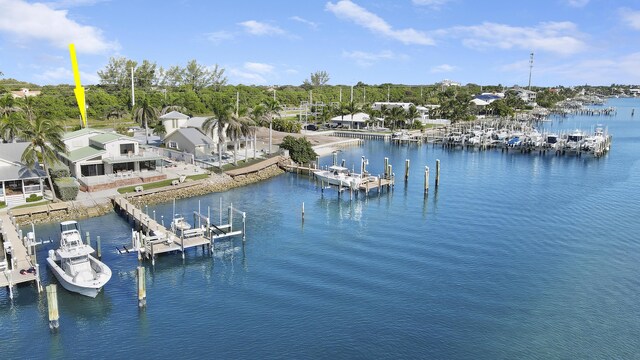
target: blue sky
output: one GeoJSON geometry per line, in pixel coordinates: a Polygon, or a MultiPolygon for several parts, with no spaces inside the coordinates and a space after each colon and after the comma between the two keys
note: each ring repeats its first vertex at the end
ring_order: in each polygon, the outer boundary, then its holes
{"type": "Polygon", "coordinates": [[[98,82],[97,71],[106,65],[110,56],[123,56],[139,61],[150,59],[163,66],[184,65],[192,58],[206,65],[218,64],[224,68],[230,84],[298,85],[313,72],[324,69],[330,76],[330,84],[380,83],[431,84],[448,78],[462,83],[524,85],[528,82],[530,52],[535,52],[532,84],[541,86],[578,85],[640,84],[640,2],[621,0],[468,1],[464,0],[273,0],[220,0],[216,1],[194,0],[157,1],[129,0],[53,0],[46,2],[19,0],[0,0],[0,70],[8,77],[44,84],[74,83],[67,45],[75,42],[83,84],[98,82]]]}

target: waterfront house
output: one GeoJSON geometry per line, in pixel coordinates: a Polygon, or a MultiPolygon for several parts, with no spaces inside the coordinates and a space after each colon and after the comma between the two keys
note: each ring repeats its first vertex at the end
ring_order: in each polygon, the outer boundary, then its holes
{"type": "Polygon", "coordinates": [[[211,138],[201,132],[198,128],[190,127],[185,128],[180,128],[173,131],[170,134],[164,138],[164,143],[167,148],[180,151],[184,151],[194,155],[197,158],[209,157],[216,148],[216,142],[211,138]]]}
{"type": "Polygon", "coordinates": [[[21,143],[8,143],[0,144],[0,201],[4,202],[9,206],[13,206],[26,203],[26,198],[34,194],[42,197],[46,180],[46,173],[37,165],[34,169],[30,169],[21,162],[22,153],[30,143],[23,142],[21,143]]]}
{"type": "Polygon", "coordinates": [[[165,127],[165,133],[164,138],[170,134],[177,129],[185,127],[187,121],[190,117],[177,111],[172,111],[168,113],[159,117],[159,119],[165,127]]]}
{"type": "Polygon", "coordinates": [[[59,154],[61,161],[69,167],[72,176],[77,178],[83,191],[92,191],[142,182],[156,181],[167,177],[157,171],[158,163],[163,158],[150,147],[143,147],[133,138],[115,133],[88,128],[64,134],[63,140],[66,146],[67,154],[59,154]]]}

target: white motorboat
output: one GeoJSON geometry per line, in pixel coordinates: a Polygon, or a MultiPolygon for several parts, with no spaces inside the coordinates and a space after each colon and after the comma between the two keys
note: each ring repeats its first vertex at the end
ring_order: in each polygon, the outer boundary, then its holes
{"type": "Polygon", "coordinates": [[[96,297],[105,284],[111,279],[112,273],[109,267],[91,255],[95,251],[92,247],[82,242],[80,232],[76,221],[65,221],[60,224],[61,231],[60,246],[57,250],[50,249],[47,259],[49,267],[62,286],[69,291],[74,292],[91,297],[96,297]]]}
{"type": "Polygon", "coordinates": [[[368,175],[364,175],[350,171],[349,169],[341,166],[333,165],[324,170],[319,170],[313,171],[316,177],[332,185],[356,189],[362,184],[369,181],[377,181],[377,177],[368,175]]]}

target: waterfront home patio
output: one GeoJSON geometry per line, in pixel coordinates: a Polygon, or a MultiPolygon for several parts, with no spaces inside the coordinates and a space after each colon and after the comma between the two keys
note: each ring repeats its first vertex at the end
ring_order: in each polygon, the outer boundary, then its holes
{"type": "Polygon", "coordinates": [[[167,178],[167,174],[160,171],[144,169],[140,171],[124,170],[111,174],[88,176],[82,176],[78,178],[81,191],[90,192],[138,184],[147,183],[163,180],[167,178]]]}

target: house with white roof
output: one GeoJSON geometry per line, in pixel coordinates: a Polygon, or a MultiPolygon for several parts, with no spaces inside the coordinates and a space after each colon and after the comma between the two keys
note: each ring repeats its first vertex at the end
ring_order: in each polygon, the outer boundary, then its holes
{"type": "Polygon", "coordinates": [[[37,196],[42,196],[46,182],[46,173],[37,165],[32,170],[21,162],[22,154],[30,143],[23,142],[21,143],[4,143],[0,144],[0,201],[5,202],[9,207],[26,203],[26,198],[34,194],[37,196]]]}
{"type": "Polygon", "coordinates": [[[350,114],[337,116],[332,118],[331,122],[334,127],[341,127],[351,129],[364,129],[370,119],[369,115],[363,112],[359,112],[352,115],[350,114]]]}
{"type": "Polygon", "coordinates": [[[60,160],[69,167],[72,176],[77,178],[83,191],[91,191],[166,178],[166,176],[156,172],[157,164],[163,158],[159,154],[144,148],[133,138],[119,134],[88,128],[87,128],[65,134],[63,138],[67,150],[67,154],[59,154],[60,160]],[[113,181],[127,178],[129,181],[113,181]]]}

